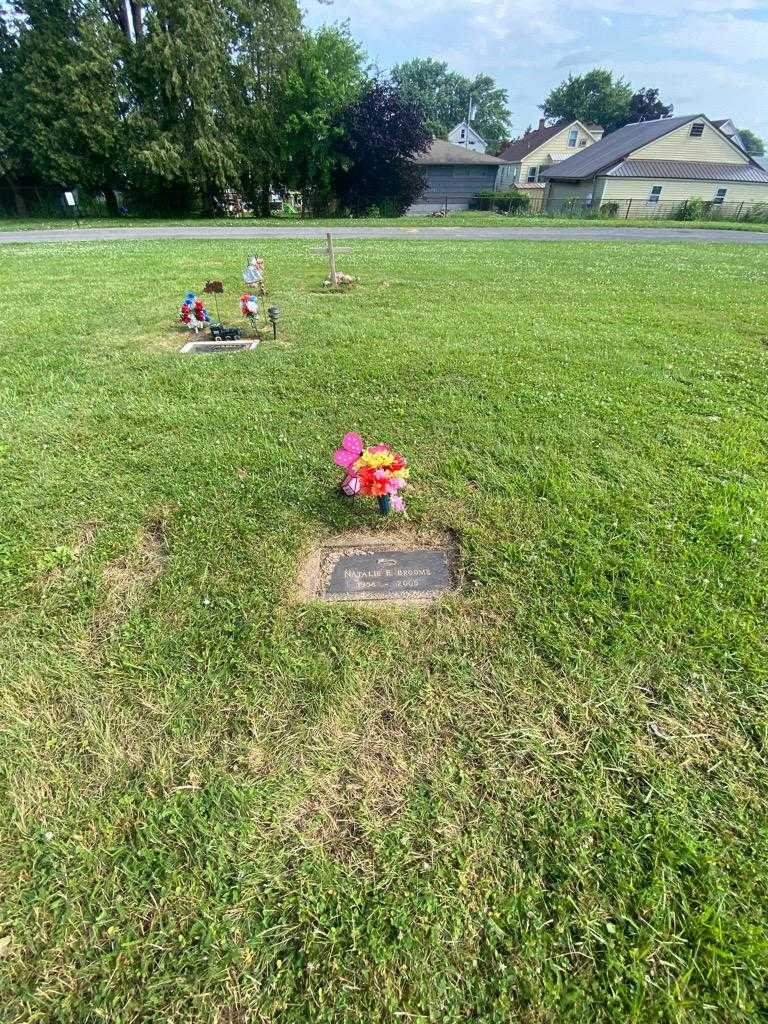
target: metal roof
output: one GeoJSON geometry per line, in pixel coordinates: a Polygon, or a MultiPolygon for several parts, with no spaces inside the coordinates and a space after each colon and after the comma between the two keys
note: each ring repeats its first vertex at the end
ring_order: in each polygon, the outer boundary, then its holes
{"type": "Polygon", "coordinates": [[[508,161],[486,154],[475,151],[468,147],[453,144],[436,138],[426,152],[415,155],[412,159],[416,165],[505,165],[508,161]]]}
{"type": "Polygon", "coordinates": [[[678,179],[768,183],[768,172],[760,167],[747,163],[743,164],[678,160],[653,160],[631,159],[622,162],[605,172],[607,176],[617,177],[678,179]]]}
{"type": "Polygon", "coordinates": [[[703,115],[686,115],[682,116],[629,124],[609,134],[556,166],[541,173],[539,177],[572,180],[589,178],[627,157],[629,153],[662,137],[677,128],[703,115]]]}

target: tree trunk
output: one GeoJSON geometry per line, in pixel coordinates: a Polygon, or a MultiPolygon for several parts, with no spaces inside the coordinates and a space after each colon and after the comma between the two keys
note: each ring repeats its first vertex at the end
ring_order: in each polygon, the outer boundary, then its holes
{"type": "Polygon", "coordinates": [[[17,215],[21,218],[25,218],[28,213],[25,197],[13,182],[10,182],[10,187],[12,192],[17,215]]]}
{"type": "Polygon", "coordinates": [[[130,7],[134,38],[136,40],[143,36],[144,32],[143,21],[143,4],[138,0],[130,0],[130,7]]]}
{"type": "Polygon", "coordinates": [[[261,188],[259,197],[260,215],[265,218],[269,218],[270,214],[270,187],[266,185],[261,188]]]}
{"type": "Polygon", "coordinates": [[[110,217],[115,218],[119,217],[119,210],[117,198],[114,190],[108,185],[102,186],[102,188],[106,201],[107,210],[110,217]]]}
{"type": "Polygon", "coordinates": [[[214,217],[216,213],[215,195],[213,190],[209,188],[204,188],[202,192],[202,212],[205,217],[214,217]]]}

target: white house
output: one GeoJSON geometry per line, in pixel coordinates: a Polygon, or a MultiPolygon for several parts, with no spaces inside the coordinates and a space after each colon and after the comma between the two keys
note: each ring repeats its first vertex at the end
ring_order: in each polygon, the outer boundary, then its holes
{"type": "Polygon", "coordinates": [[[487,142],[465,121],[462,122],[454,127],[448,134],[448,140],[450,143],[464,147],[480,153],[485,153],[487,149],[487,142]]]}

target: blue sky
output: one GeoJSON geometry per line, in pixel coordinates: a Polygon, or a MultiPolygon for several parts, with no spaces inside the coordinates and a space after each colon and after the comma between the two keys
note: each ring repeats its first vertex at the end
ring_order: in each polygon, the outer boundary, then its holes
{"type": "Polygon", "coordinates": [[[348,20],[353,36],[364,45],[371,59],[382,71],[412,56],[433,57],[468,75],[486,71],[508,90],[514,135],[541,116],[538,107],[550,89],[572,72],[577,74],[599,64],[625,76],[635,86],[657,86],[664,101],[675,105],[675,114],[704,113],[713,118],[730,117],[741,127],[749,127],[768,141],[768,0],[580,0],[579,4],[550,0],[357,0],[353,3],[305,0],[308,24],[348,20]]]}

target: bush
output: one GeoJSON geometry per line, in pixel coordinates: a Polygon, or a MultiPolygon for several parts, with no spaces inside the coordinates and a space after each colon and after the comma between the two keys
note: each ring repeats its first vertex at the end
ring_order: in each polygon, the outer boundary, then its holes
{"type": "Polygon", "coordinates": [[[472,208],[512,214],[521,214],[527,212],[531,203],[531,197],[522,191],[512,190],[505,192],[498,192],[487,188],[476,194],[471,204],[472,208]]]}
{"type": "Polygon", "coordinates": [[[710,217],[713,205],[712,201],[705,201],[699,197],[693,197],[684,201],[677,210],[674,215],[674,219],[680,221],[694,221],[707,219],[710,217]]]}
{"type": "Polygon", "coordinates": [[[620,205],[618,201],[610,201],[602,204],[600,207],[600,215],[604,217],[614,217],[618,216],[620,205]]]}
{"type": "Polygon", "coordinates": [[[760,202],[749,206],[744,212],[740,219],[746,222],[753,223],[768,223],[768,203],[764,202],[760,202]]]}

